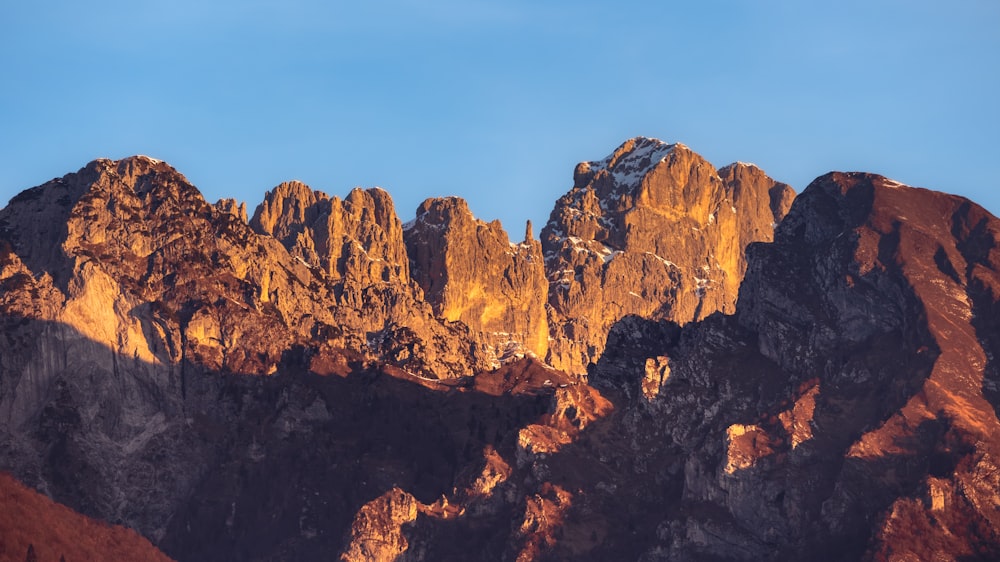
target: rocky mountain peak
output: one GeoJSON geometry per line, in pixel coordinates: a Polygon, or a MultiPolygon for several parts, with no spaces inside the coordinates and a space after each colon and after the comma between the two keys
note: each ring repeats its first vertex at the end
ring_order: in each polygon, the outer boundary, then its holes
{"type": "Polygon", "coordinates": [[[0,212],[0,229],[10,233],[18,255],[38,275],[48,272],[64,285],[70,273],[66,268],[65,258],[113,239],[115,246],[138,255],[146,255],[151,251],[148,242],[149,229],[153,226],[146,217],[170,217],[182,212],[205,215],[212,211],[198,190],[191,185],[184,176],[165,163],[145,156],[135,156],[116,161],[107,159],[94,160],[78,171],[25,191],[11,200],[8,206],[0,212]]]}
{"type": "Polygon", "coordinates": [[[281,234],[289,230],[291,225],[311,223],[315,221],[321,213],[321,203],[329,201],[330,197],[319,191],[315,191],[305,184],[299,181],[294,180],[282,183],[265,193],[264,199],[255,210],[252,220],[252,226],[260,233],[281,238],[281,234]]]}
{"type": "Polygon", "coordinates": [[[334,278],[372,279],[408,282],[408,263],[402,238],[402,225],[396,215],[393,202],[388,193],[379,188],[364,189],[354,188],[344,200],[326,194],[297,181],[283,183],[266,193],[264,200],[257,208],[249,224],[258,233],[273,237],[281,242],[291,254],[312,267],[318,267],[334,278]]]}
{"type": "MultiPolygon", "coordinates": [[[[717,560],[1000,559],[1000,519],[995,508],[1000,481],[1000,221],[967,200],[860,173],[831,173],[816,180],[799,196],[752,164],[738,163],[717,169],[686,147],[639,137],[602,160],[581,164],[536,242],[527,224],[524,242],[512,242],[500,223],[478,220],[460,198],[428,199],[404,228],[383,189],[354,189],[341,200],[294,181],[273,188],[248,223],[245,206],[227,199],[210,206],[175,169],[147,157],[100,161],[15,197],[0,214],[0,467],[59,501],[106,521],[126,523],[179,560],[340,559],[717,560]]],[[[15,490],[0,528],[31,534],[0,542],[0,558],[60,540],[38,499],[15,490]]]]}
{"type": "Polygon", "coordinates": [[[248,223],[247,207],[246,203],[238,201],[232,198],[223,198],[216,202],[214,206],[216,210],[222,213],[231,215],[237,218],[244,223],[248,223]]]}
{"type": "Polygon", "coordinates": [[[762,214],[763,210],[760,206],[766,204],[772,214],[774,224],[780,223],[782,219],[788,212],[795,197],[795,191],[786,184],[773,181],[761,168],[754,164],[741,162],[737,162],[719,169],[718,174],[729,190],[729,198],[736,203],[748,204],[752,203],[756,207],[751,209],[741,209],[740,205],[736,205],[738,214],[762,214]],[[756,196],[763,188],[769,192],[769,199],[765,200],[756,196]]]}
{"type": "MultiPolygon", "coordinates": [[[[655,405],[674,420],[687,416],[683,403],[694,398],[680,381],[702,389],[692,392],[720,412],[714,429],[700,428],[700,435],[715,433],[720,454],[709,453],[710,445],[693,450],[684,497],[724,505],[738,531],[721,542],[673,544],[672,558],[713,552],[727,559],[728,544],[759,544],[778,524],[786,537],[802,537],[805,543],[763,548],[774,558],[798,558],[805,550],[837,549],[831,558],[932,558],[938,553],[974,552],[967,529],[977,529],[975,536],[994,536],[1000,525],[993,510],[983,509],[996,489],[996,454],[997,415],[995,362],[998,290],[1000,223],[980,207],[960,197],[904,185],[871,173],[831,173],[817,179],[797,197],[771,244],[751,244],[736,316],[693,324],[660,349],[652,371],[665,377],[655,405]],[[808,498],[801,524],[790,521],[781,502],[769,505],[762,490],[778,481],[784,497],[808,498]],[[711,385],[725,386],[750,376],[754,387],[730,391],[707,391],[711,385]],[[713,377],[729,369],[707,366],[740,357],[725,383],[713,377]],[[827,481],[822,491],[806,482],[827,481]]],[[[695,514],[686,528],[714,526],[695,514]]],[[[635,381],[650,377],[648,370],[634,369],[635,381]]]]}
{"type": "Polygon", "coordinates": [[[474,217],[465,200],[457,197],[427,199],[418,207],[414,221],[408,223],[404,234],[410,259],[412,276],[437,314],[447,320],[463,322],[488,345],[499,359],[531,353],[543,358],[546,354],[549,334],[545,308],[547,285],[540,243],[530,238],[519,244],[511,242],[499,221],[485,222],[474,217]]]}
{"type": "Polygon", "coordinates": [[[582,187],[594,181],[595,177],[602,174],[609,178],[602,184],[631,191],[640,184],[639,180],[667,158],[675,148],[686,149],[683,145],[666,143],[657,139],[644,137],[635,137],[625,142],[604,160],[581,162],[574,172],[574,187],[582,187]]]}
{"type": "Polygon", "coordinates": [[[771,179],[756,167],[735,165],[724,169],[725,180],[711,164],[683,145],[640,137],[628,141],[603,160],[579,164],[574,174],[574,187],[559,200],[540,236],[550,282],[549,299],[553,314],[549,324],[562,327],[549,350],[553,365],[580,374],[599,356],[611,325],[628,314],[667,319],[680,323],[703,318],[715,311],[732,312],[745,265],[743,250],[751,241],[770,240],[775,223],[780,221],[788,199],[794,195],[790,188],[771,179]]]}

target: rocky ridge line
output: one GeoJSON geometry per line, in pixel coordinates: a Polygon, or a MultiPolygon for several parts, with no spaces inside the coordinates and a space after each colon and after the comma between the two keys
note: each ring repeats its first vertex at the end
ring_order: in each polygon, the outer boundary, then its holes
{"type": "Polygon", "coordinates": [[[746,264],[743,253],[748,243],[772,240],[774,226],[781,220],[795,194],[788,185],[774,181],[755,166],[737,163],[718,170],[682,144],[668,144],[655,139],[639,137],[629,140],[602,161],[584,162],[576,166],[573,189],[559,199],[541,235],[549,283],[550,325],[553,331],[548,358],[551,365],[573,373],[583,373],[600,357],[611,325],[629,315],[668,320],[682,324],[706,317],[716,311],[732,313],[746,264]]]}
{"type": "MultiPolygon", "coordinates": [[[[461,559],[473,552],[487,559],[879,559],[898,554],[993,559],[1000,555],[1000,524],[995,511],[998,393],[1000,226],[995,218],[968,201],[865,174],[832,174],[818,179],[795,202],[769,244],[753,244],[786,211],[787,189],[742,163],[717,171],[681,146],[639,139],[585,170],[561,211],[569,226],[595,229],[564,250],[612,257],[592,275],[604,284],[611,265],[649,242],[640,225],[670,214],[664,228],[707,232],[677,259],[702,256],[691,247],[710,247],[719,284],[688,280],[678,264],[675,306],[692,318],[626,316],[612,324],[588,385],[528,358],[483,373],[493,331],[475,306],[461,305],[460,322],[443,321],[418,281],[417,267],[444,268],[460,287],[479,282],[455,257],[479,252],[450,245],[439,255],[413,260],[407,233],[376,190],[356,190],[336,212],[330,198],[293,184],[273,190],[252,231],[232,201],[209,205],[171,167],[144,157],[101,162],[22,194],[0,213],[0,368],[0,462],[70,506],[135,527],[180,559],[301,558],[341,552],[343,558],[461,559]],[[722,286],[733,270],[743,280],[734,314],[704,314],[690,297],[728,307],[722,286]],[[726,202],[754,217],[745,223],[721,218],[726,202]],[[747,243],[746,262],[722,258],[747,243]],[[727,199],[703,198],[701,179],[727,199]],[[346,248],[336,260],[324,247],[346,248]],[[729,245],[710,246],[724,231],[729,245]]],[[[505,256],[505,272],[521,272],[538,247],[511,246],[499,228],[473,220],[456,200],[429,200],[425,221],[449,230],[449,240],[474,240],[505,256]]],[[[653,242],[652,259],[671,249],[653,242]]]]}
{"type": "Polygon", "coordinates": [[[529,354],[544,359],[548,348],[549,329],[546,316],[547,285],[541,246],[533,237],[529,222],[524,240],[519,243],[511,242],[498,220],[488,224],[475,218],[464,200],[454,197],[426,200],[418,207],[415,219],[407,225],[404,234],[413,278],[422,289],[426,300],[433,305],[435,314],[449,321],[460,321],[466,324],[497,357],[497,363],[529,354]]]}

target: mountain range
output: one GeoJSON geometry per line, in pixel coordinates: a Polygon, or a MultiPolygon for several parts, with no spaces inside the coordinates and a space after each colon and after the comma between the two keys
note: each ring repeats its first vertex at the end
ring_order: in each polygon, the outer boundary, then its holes
{"type": "Polygon", "coordinates": [[[530,221],[521,241],[512,241],[500,223],[479,221],[459,197],[427,199],[404,224],[384,189],[355,189],[341,200],[296,181],[273,187],[252,213],[235,199],[211,203],[169,164],[144,156],[100,161],[19,194],[0,212],[0,466],[0,489],[7,512],[31,514],[0,521],[0,558],[183,560],[1000,560],[1000,247],[1000,221],[969,200],[863,173],[828,173],[798,193],[750,163],[714,166],[684,145],[637,136],[601,160],[582,162],[536,238],[530,221]]]}

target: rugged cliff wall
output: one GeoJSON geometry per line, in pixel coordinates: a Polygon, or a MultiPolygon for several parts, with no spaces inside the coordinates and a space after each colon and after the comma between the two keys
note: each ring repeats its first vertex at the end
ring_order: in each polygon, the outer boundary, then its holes
{"type": "MultiPolygon", "coordinates": [[[[628,556],[648,560],[873,559],[959,557],[984,561],[1000,554],[1000,518],[996,512],[998,425],[995,397],[988,397],[995,374],[995,312],[998,300],[1000,221],[962,198],[903,186],[876,175],[832,174],[818,179],[798,197],[771,244],[753,244],[735,316],[715,317],[677,328],[637,320],[617,326],[592,381],[619,397],[625,406],[613,429],[628,438],[631,468],[613,484],[646,517],[635,525],[646,544],[628,556]]],[[[597,558],[641,541],[622,533],[594,553],[597,558]]],[[[611,443],[595,440],[594,447],[611,447],[611,443]]]]}
{"type": "Polygon", "coordinates": [[[550,287],[552,339],[548,361],[555,367],[574,373],[585,373],[589,364],[599,359],[612,324],[629,315],[670,320],[681,324],[701,319],[716,311],[732,313],[745,267],[744,250],[751,241],[768,241],[794,195],[789,186],[774,181],[753,165],[734,164],[719,171],[686,146],[640,137],[628,141],[602,161],[584,162],[576,166],[573,189],[559,199],[541,235],[550,287]]]}
{"type": "Polygon", "coordinates": [[[276,238],[296,257],[313,267],[320,267],[332,280],[349,279],[361,285],[392,282],[407,284],[409,272],[401,225],[389,194],[380,188],[364,190],[355,188],[344,201],[314,190],[299,182],[286,182],[268,192],[249,223],[256,233],[276,238]]]}
{"type": "Polygon", "coordinates": [[[408,225],[404,235],[411,262],[412,275],[437,315],[451,321],[462,321],[494,350],[500,360],[529,352],[541,358],[546,356],[549,334],[546,306],[548,288],[540,244],[532,236],[529,225],[523,243],[513,243],[498,222],[486,223],[475,218],[464,201],[457,197],[426,200],[417,210],[415,220],[408,225]]]}
{"type": "Polygon", "coordinates": [[[179,560],[362,559],[449,560],[836,560],[908,558],[990,560],[1000,558],[1000,518],[997,514],[1000,391],[1000,222],[970,201],[864,174],[831,174],[818,179],[798,197],[751,165],[737,164],[717,170],[682,146],[634,138],[604,161],[579,166],[576,185],[557,206],[541,240],[512,244],[499,226],[475,220],[460,199],[428,200],[406,230],[382,190],[354,190],[343,202],[296,183],[275,188],[247,225],[245,208],[230,200],[211,205],[169,165],[144,157],[101,162],[18,195],[0,215],[0,468],[85,515],[132,527],[179,560]],[[541,358],[544,321],[549,322],[548,358],[572,374],[515,352],[496,370],[497,351],[516,341],[541,358]],[[539,267],[543,247],[549,278],[539,267]]]}
{"type": "MultiPolygon", "coordinates": [[[[166,164],[143,156],[118,161],[98,160],[79,171],[20,194],[0,214],[0,320],[4,327],[0,348],[0,415],[7,468],[88,515],[130,524],[158,543],[167,533],[167,525],[220,452],[206,427],[226,428],[239,417],[226,410],[219,398],[223,374],[272,375],[288,364],[325,374],[345,374],[377,359],[425,376],[456,377],[482,369],[466,327],[438,322],[415,286],[386,281],[380,259],[365,252],[378,250],[379,209],[373,198],[359,191],[349,199],[365,226],[357,230],[356,253],[348,253],[339,278],[292,256],[274,237],[254,234],[233,204],[209,205],[186,179],[166,164]]],[[[407,268],[398,219],[396,225],[399,277],[407,268]]]]}

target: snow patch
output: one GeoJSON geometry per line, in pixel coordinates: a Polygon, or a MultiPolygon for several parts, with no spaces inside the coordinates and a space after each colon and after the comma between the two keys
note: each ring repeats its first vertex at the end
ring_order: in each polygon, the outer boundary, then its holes
{"type": "MultiPolygon", "coordinates": [[[[638,138],[632,151],[624,154],[612,164],[614,154],[610,155],[601,161],[588,161],[591,171],[596,172],[606,169],[611,175],[617,188],[635,188],[647,174],[660,163],[665,161],[668,157],[679,144],[669,144],[654,138],[638,138]]],[[[617,189],[612,195],[618,195],[617,189]]]]}
{"type": "Polygon", "coordinates": [[[703,278],[695,277],[696,285],[695,294],[700,298],[704,297],[706,291],[708,287],[712,280],[708,278],[703,278]]]}
{"type": "Polygon", "coordinates": [[[649,255],[657,259],[666,265],[677,268],[678,266],[672,262],[658,255],[651,252],[645,252],[645,254],[649,255]]]}

